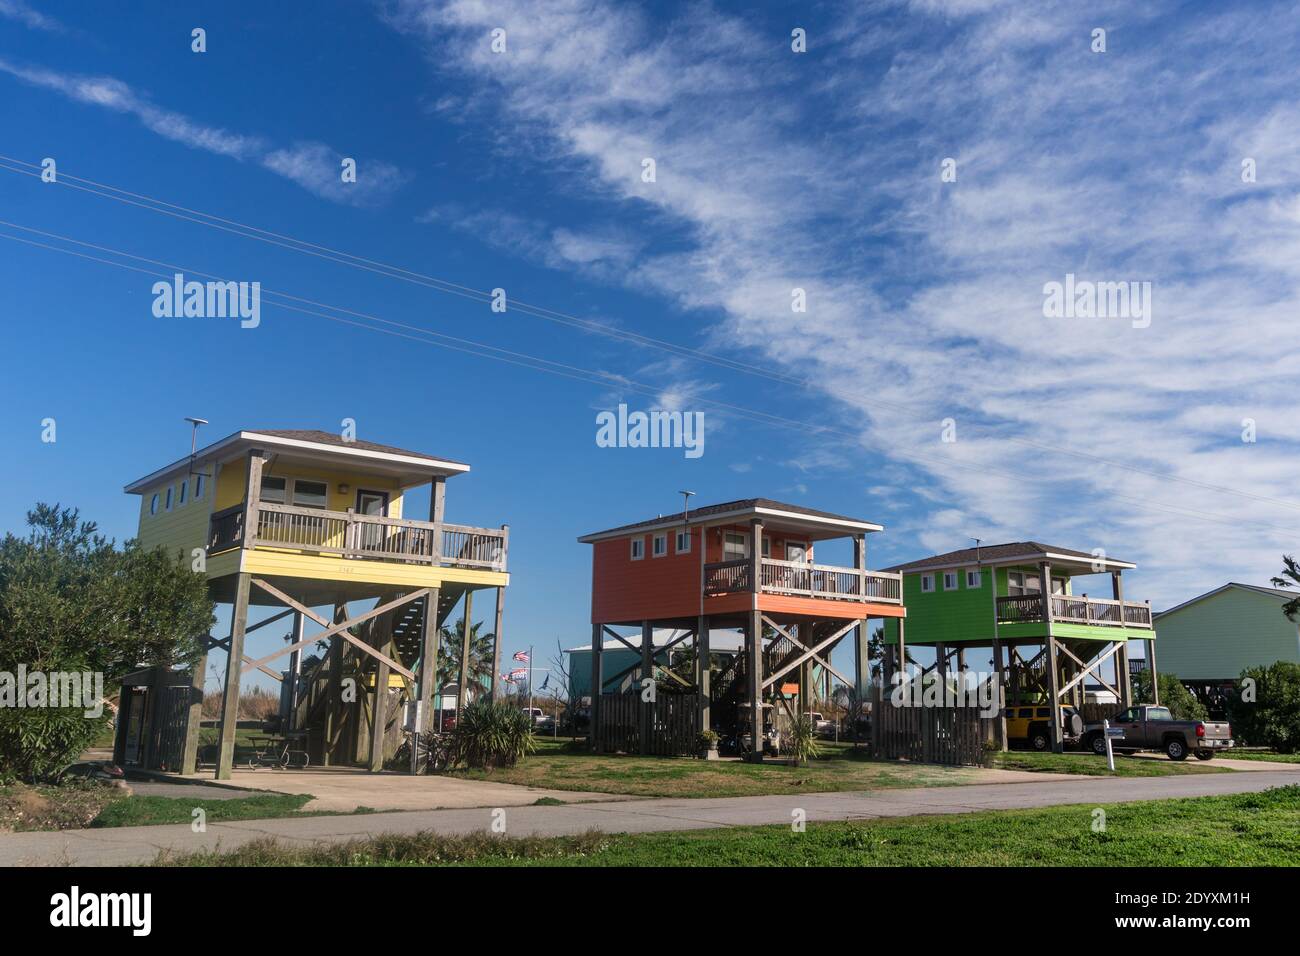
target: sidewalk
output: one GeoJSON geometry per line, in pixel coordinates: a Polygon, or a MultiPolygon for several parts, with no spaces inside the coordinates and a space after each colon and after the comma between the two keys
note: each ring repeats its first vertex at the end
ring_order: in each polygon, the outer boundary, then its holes
{"type": "MultiPolygon", "coordinates": [[[[1094,804],[1253,792],[1300,782],[1300,765],[1289,771],[1136,778],[1053,777],[1041,782],[816,794],[704,799],[659,799],[599,802],[560,806],[522,806],[505,810],[508,835],[571,835],[593,830],[634,833],[768,824],[789,825],[792,809],[804,809],[810,822],[1029,808],[1076,803],[1094,804]]],[[[187,825],[12,834],[0,835],[0,865],[118,865],[150,863],[160,850],[228,849],[270,836],[291,844],[358,839],[382,833],[414,833],[425,829],[451,835],[490,830],[493,807],[209,824],[206,833],[194,834],[187,825]]]]}

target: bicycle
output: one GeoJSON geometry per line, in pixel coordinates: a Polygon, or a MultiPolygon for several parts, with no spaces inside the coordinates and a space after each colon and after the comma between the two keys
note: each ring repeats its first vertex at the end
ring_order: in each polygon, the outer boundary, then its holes
{"type": "MultiPolygon", "coordinates": [[[[439,772],[447,769],[450,761],[450,734],[420,734],[418,748],[412,772],[416,774],[427,774],[439,772]]],[[[416,735],[408,731],[405,735],[406,739],[396,752],[394,761],[398,767],[407,767],[411,765],[411,754],[412,740],[416,735]]]]}

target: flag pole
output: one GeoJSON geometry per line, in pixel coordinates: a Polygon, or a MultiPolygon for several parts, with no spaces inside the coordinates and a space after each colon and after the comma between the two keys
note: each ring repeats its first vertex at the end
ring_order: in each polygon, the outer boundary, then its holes
{"type": "Polygon", "coordinates": [[[528,710],[530,723],[534,715],[531,714],[532,706],[532,692],[533,670],[532,660],[533,656],[533,646],[530,644],[528,661],[529,665],[528,672],[528,685],[529,689],[528,702],[528,710]]]}

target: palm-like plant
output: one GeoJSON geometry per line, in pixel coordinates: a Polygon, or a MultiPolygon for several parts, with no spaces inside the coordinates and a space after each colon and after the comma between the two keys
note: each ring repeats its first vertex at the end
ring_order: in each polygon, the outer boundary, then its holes
{"type": "MultiPolygon", "coordinates": [[[[1291,555],[1283,555],[1284,569],[1281,576],[1272,577],[1271,583],[1280,588],[1288,588],[1300,586],[1300,563],[1291,555]]],[[[1295,621],[1300,613],[1300,597],[1296,597],[1283,606],[1282,611],[1290,620],[1295,621]]]]}
{"type": "MultiPolygon", "coordinates": [[[[483,622],[475,622],[470,625],[469,644],[469,667],[466,679],[468,684],[477,684],[486,689],[491,688],[495,676],[493,672],[495,645],[495,633],[479,633],[483,622]]],[[[441,652],[439,656],[438,677],[440,685],[459,681],[464,631],[464,619],[457,619],[453,627],[440,627],[440,640],[441,652]]]]}

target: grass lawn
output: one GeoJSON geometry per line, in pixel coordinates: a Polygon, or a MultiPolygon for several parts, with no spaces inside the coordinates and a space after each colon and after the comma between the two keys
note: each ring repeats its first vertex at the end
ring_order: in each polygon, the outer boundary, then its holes
{"type": "Polygon", "coordinates": [[[0,831],[16,831],[79,829],[88,826],[110,805],[125,798],[126,790],[84,781],[74,781],[60,785],[46,785],[30,786],[23,784],[0,786],[0,831]]]}
{"type": "MultiPolygon", "coordinates": [[[[590,754],[584,744],[542,739],[537,752],[525,758],[517,767],[492,771],[457,771],[457,776],[560,790],[576,790],[651,797],[721,797],[970,784],[981,776],[977,769],[870,760],[849,744],[820,743],[821,756],[802,768],[769,762],[757,765],[733,761],[704,761],[695,759],[590,754]]],[[[1108,776],[1158,776],[1231,770],[1195,761],[1148,760],[1118,757],[1115,773],[1108,772],[1103,758],[1081,753],[1059,754],[1016,751],[996,756],[995,766],[1002,769],[1108,776]]]]}
{"type": "Polygon", "coordinates": [[[1057,754],[1049,752],[1009,751],[995,756],[994,764],[998,769],[1121,777],[1141,777],[1223,772],[1232,772],[1229,768],[1193,759],[1179,762],[1164,759],[1151,759],[1119,755],[1115,756],[1115,772],[1109,771],[1104,757],[1082,752],[1057,754]]]}
{"type": "Polygon", "coordinates": [[[821,743],[822,756],[802,768],[773,763],[749,764],[736,761],[706,761],[697,759],[590,754],[582,741],[572,748],[568,741],[542,739],[537,752],[525,758],[515,767],[491,771],[457,771],[460,777],[560,790],[585,791],[653,797],[723,797],[947,785],[969,783],[979,775],[974,769],[868,760],[847,744],[821,743]]]}
{"type": "Polygon", "coordinates": [[[1222,754],[1226,758],[1236,760],[1253,760],[1284,763],[1300,763],[1300,753],[1283,754],[1270,751],[1258,751],[1254,750],[1244,751],[1234,748],[1222,754]]]}
{"type": "Polygon", "coordinates": [[[196,866],[420,866],[443,865],[683,866],[1205,866],[1300,865],[1300,786],[1290,786],[1261,793],[1106,805],[1103,830],[1096,832],[1093,805],[809,825],[802,834],[783,826],[632,835],[589,834],[554,838],[459,837],[386,835],[334,845],[289,848],[267,840],[229,852],[158,857],[157,864],[196,866]]]}
{"type": "Polygon", "coordinates": [[[291,795],[266,793],[244,798],[203,800],[183,797],[133,796],[110,802],[89,825],[93,828],[153,825],[192,822],[194,809],[203,809],[208,822],[274,818],[290,816],[315,815],[298,812],[314,797],[310,795],[291,795]]]}

